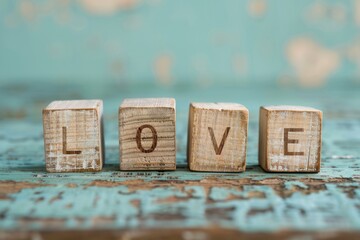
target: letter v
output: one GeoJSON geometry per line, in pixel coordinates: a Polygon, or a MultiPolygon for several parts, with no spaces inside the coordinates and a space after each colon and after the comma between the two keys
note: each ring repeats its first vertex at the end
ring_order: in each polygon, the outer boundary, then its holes
{"type": "Polygon", "coordinates": [[[209,132],[211,137],[212,142],[216,155],[220,155],[222,151],[226,140],[229,132],[230,131],[230,127],[227,127],[223,135],[220,145],[218,147],[217,141],[216,141],[213,129],[210,127],[208,127],[209,132]]]}

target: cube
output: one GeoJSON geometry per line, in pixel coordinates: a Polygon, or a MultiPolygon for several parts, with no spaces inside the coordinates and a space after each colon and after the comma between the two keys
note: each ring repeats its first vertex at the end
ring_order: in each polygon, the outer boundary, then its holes
{"type": "Polygon", "coordinates": [[[72,101],[54,101],[43,110],[43,120],[44,140],[46,167],[47,172],[72,172],[101,171],[103,166],[104,156],[103,125],[102,120],[103,104],[101,100],[74,100],[72,101]]]}
{"type": "Polygon", "coordinates": [[[320,172],[321,152],[322,111],[313,108],[297,106],[267,106],[260,108],[259,152],[259,164],[265,171],[272,172],[320,172]]]}
{"type": "Polygon", "coordinates": [[[141,98],[139,99],[125,99],[122,103],[119,109],[119,124],[120,146],[120,170],[176,170],[176,130],[175,128],[176,122],[175,99],[169,98],[141,98]]]}
{"type": "Polygon", "coordinates": [[[241,104],[233,103],[191,103],[189,111],[188,140],[188,163],[190,170],[195,171],[222,172],[240,172],[245,171],[246,165],[246,151],[247,141],[248,119],[248,109],[241,104]]]}

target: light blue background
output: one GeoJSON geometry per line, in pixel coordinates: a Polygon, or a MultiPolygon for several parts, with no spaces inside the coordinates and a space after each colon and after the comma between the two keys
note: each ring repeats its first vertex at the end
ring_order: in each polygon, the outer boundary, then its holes
{"type": "Polygon", "coordinates": [[[173,0],[103,0],[100,6],[95,0],[66,1],[62,0],[1,0],[0,5],[0,79],[2,83],[22,81],[45,82],[102,82],[137,83],[144,82],[169,85],[186,82],[207,85],[219,82],[223,84],[265,82],[280,85],[314,87],[337,83],[360,85],[360,0],[337,1],[257,0],[246,1],[228,0],[224,1],[208,0],[179,1],[173,0]],[[302,56],[289,52],[289,46],[294,46],[293,50],[302,56]],[[315,59],[314,65],[307,63],[315,59]]]}

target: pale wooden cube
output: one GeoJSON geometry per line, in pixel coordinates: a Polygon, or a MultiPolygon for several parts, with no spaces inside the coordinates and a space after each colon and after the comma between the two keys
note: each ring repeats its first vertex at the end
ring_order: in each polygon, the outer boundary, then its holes
{"type": "Polygon", "coordinates": [[[49,172],[74,172],[101,171],[103,166],[104,156],[103,123],[102,124],[103,102],[100,100],[74,100],[72,101],[54,101],[43,110],[43,123],[45,151],[46,169],[49,172]]]}
{"type": "Polygon", "coordinates": [[[189,111],[188,142],[188,162],[190,170],[195,171],[228,172],[240,172],[245,171],[246,165],[246,151],[247,141],[248,119],[248,109],[241,104],[231,103],[191,103],[189,111]]]}
{"type": "Polygon", "coordinates": [[[322,111],[310,107],[290,106],[268,106],[260,108],[259,153],[259,164],[265,171],[272,172],[320,172],[321,152],[322,111]]]}
{"type": "Polygon", "coordinates": [[[140,99],[125,99],[122,103],[119,109],[119,124],[120,146],[120,170],[176,170],[176,120],[175,99],[169,98],[142,98],[140,99]]]}

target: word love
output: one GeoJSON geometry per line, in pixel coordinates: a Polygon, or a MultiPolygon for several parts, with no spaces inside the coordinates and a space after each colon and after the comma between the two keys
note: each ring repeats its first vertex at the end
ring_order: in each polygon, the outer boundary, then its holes
{"type": "MultiPolygon", "coordinates": [[[[101,100],[80,100],[78,101],[59,101],[53,102],[43,110],[44,139],[45,149],[46,169],[50,172],[70,172],[101,171],[104,163],[103,104],[101,100]]],[[[165,98],[148,98],[146,99],[125,99],[119,108],[119,126],[120,170],[176,170],[176,116],[175,99],[165,98]]],[[[246,170],[246,154],[248,131],[249,113],[247,108],[240,104],[232,103],[191,103],[189,111],[188,134],[188,151],[187,155],[189,168],[193,171],[224,172],[241,172],[246,170]]],[[[320,172],[321,150],[322,112],[313,108],[292,106],[269,106],[260,108],[259,129],[259,164],[267,172],[320,172]]]]}

